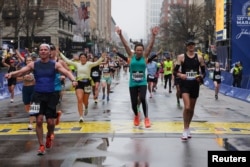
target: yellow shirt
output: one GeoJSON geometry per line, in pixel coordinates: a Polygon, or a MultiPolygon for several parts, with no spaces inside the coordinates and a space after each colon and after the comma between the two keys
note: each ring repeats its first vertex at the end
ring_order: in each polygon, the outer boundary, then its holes
{"type": "Polygon", "coordinates": [[[173,73],[173,61],[169,60],[171,61],[164,61],[163,65],[164,75],[168,75],[173,73]]]}

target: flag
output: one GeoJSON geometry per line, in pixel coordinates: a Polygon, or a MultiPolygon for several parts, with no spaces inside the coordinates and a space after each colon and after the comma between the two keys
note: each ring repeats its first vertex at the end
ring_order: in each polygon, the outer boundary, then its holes
{"type": "Polygon", "coordinates": [[[80,20],[84,20],[84,21],[88,19],[89,18],[88,13],[88,8],[84,3],[81,5],[82,6],[78,8],[78,12],[80,20]]]}

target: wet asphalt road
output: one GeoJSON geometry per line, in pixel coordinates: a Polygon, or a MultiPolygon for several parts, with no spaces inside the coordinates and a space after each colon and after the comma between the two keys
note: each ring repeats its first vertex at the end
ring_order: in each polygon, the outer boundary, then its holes
{"type": "MultiPolygon", "coordinates": [[[[207,167],[207,154],[208,150],[250,150],[250,140],[249,136],[250,132],[249,123],[250,112],[249,110],[250,104],[220,94],[218,102],[214,98],[213,91],[203,86],[202,86],[195,113],[191,127],[193,127],[193,138],[186,142],[181,142],[180,138],[182,130],[182,109],[177,107],[175,97],[175,88],[171,95],[164,89],[162,84],[159,82],[157,91],[152,98],[147,97],[149,105],[149,114],[152,124],[152,128],[146,130],[142,122],[139,129],[133,127],[132,123],[133,115],[130,105],[128,90],[128,81],[126,76],[122,75],[119,79],[115,80],[111,87],[113,92],[110,96],[110,102],[99,100],[99,104],[95,105],[91,96],[89,103],[89,113],[86,118],[86,122],[78,126],[86,131],[85,133],[74,131],[65,133],[62,131],[55,131],[56,135],[52,149],[46,151],[45,156],[37,156],[38,143],[34,132],[29,132],[25,129],[23,129],[24,134],[17,130],[23,123],[27,123],[28,119],[23,107],[20,95],[16,96],[14,104],[10,104],[8,99],[0,100],[0,166],[7,167],[76,167],[80,166],[89,167],[161,167],[169,166],[184,167],[207,167]],[[101,125],[95,126],[99,122],[108,123],[110,127],[106,130],[101,125]],[[173,123],[173,126],[168,126],[164,122],[173,123]],[[13,128],[8,129],[9,124],[14,124],[13,128]],[[211,127],[214,123],[221,128],[211,127]],[[242,126],[247,126],[244,130],[242,126]],[[99,128],[98,132],[94,131],[99,128]],[[244,123],[241,127],[240,123],[244,123]]],[[[76,99],[73,92],[66,92],[63,99],[62,106],[63,110],[62,121],[58,128],[64,128],[68,123],[78,124],[78,115],[76,105],[76,99]]],[[[103,95],[101,92],[99,98],[103,95]]]]}

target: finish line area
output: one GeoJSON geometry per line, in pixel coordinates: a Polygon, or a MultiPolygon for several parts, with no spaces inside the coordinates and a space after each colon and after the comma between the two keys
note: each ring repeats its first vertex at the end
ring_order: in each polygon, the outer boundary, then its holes
{"type": "MultiPolygon", "coordinates": [[[[125,134],[132,133],[130,134],[143,133],[170,133],[168,134],[175,133],[182,133],[183,129],[183,122],[177,121],[171,122],[163,121],[165,122],[157,121],[152,121],[151,128],[145,128],[142,121],[139,127],[134,127],[132,120],[121,120],[119,121],[87,121],[82,123],[76,122],[60,122],[60,124],[55,127],[55,134],[78,134],[85,133],[83,134],[94,133],[101,134],[105,133],[112,134],[114,133],[119,134],[125,134]]],[[[245,135],[250,135],[250,123],[220,122],[192,122],[190,127],[192,134],[216,134],[220,135],[224,134],[245,135]]],[[[27,123],[12,123],[10,124],[0,124],[0,135],[24,135],[35,134],[35,128],[32,130],[27,130],[27,123]]],[[[44,131],[46,131],[46,123],[44,123],[44,131]]],[[[32,126],[35,127],[35,124],[32,126]]]]}

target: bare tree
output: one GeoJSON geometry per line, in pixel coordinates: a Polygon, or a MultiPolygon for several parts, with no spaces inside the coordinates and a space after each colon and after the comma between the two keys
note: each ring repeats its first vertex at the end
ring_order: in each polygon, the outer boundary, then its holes
{"type": "Polygon", "coordinates": [[[192,5],[184,5],[176,4],[171,6],[171,10],[170,14],[171,16],[168,22],[161,24],[162,33],[163,35],[161,38],[162,42],[167,44],[167,50],[171,50],[177,52],[182,52],[183,50],[183,46],[185,41],[189,38],[199,39],[200,37],[204,35],[204,22],[205,18],[204,11],[204,5],[190,4],[192,5]]]}
{"type": "Polygon", "coordinates": [[[39,32],[41,32],[45,31],[50,27],[54,26],[54,24],[59,20],[55,17],[46,23],[46,27],[40,28],[44,20],[44,16],[45,10],[41,4],[43,0],[36,0],[38,1],[30,0],[1,0],[1,5],[0,11],[2,7],[4,11],[10,10],[14,11],[14,17],[8,18],[7,18],[3,21],[11,23],[12,27],[13,27],[13,31],[10,31],[8,35],[6,36],[14,37],[14,40],[19,42],[19,37],[21,33],[25,35],[25,47],[31,48],[33,46],[34,38],[39,32]]]}

